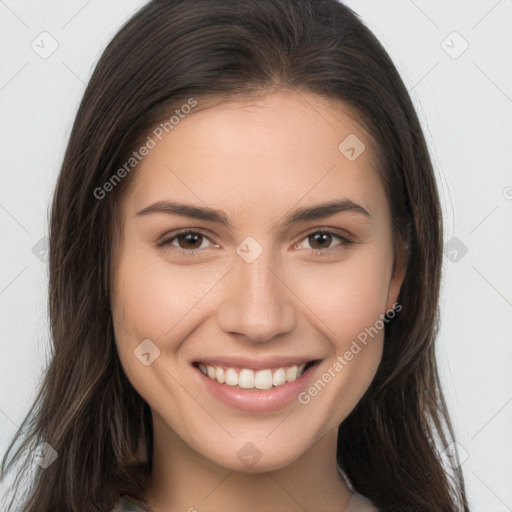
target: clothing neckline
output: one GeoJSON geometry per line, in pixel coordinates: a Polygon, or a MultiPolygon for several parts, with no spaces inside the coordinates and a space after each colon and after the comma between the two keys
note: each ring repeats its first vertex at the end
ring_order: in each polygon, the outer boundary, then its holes
{"type": "MultiPolygon", "coordinates": [[[[350,500],[344,510],[339,512],[378,512],[372,502],[367,498],[356,491],[353,487],[352,483],[343,469],[338,464],[337,468],[351,494],[350,500]]],[[[137,496],[128,494],[121,494],[113,509],[108,512],[151,512],[151,506],[141,498],[137,496]]]]}
{"type": "MultiPolygon", "coordinates": [[[[115,503],[114,508],[109,512],[151,512],[151,509],[149,505],[145,504],[137,497],[127,494],[122,494],[115,503]]],[[[372,502],[362,495],[350,488],[351,497],[346,507],[342,512],[377,512],[377,509],[373,506],[372,502]]]]}

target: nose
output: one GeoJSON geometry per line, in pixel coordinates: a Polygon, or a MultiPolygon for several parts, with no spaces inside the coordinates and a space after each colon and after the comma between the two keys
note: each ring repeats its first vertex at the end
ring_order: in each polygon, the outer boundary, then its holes
{"type": "Polygon", "coordinates": [[[235,267],[229,274],[229,280],[224,289],[220,307],[217,313],[220,326],[226,333],[243,335],[251,341],[258,342],[264,342],[291,331],[296,327],[296,314],[292,298],[293,294],[277,266],[268,259],[265,251],[254,262],[248,263],[241,259],[235,263],[235,267]]]}

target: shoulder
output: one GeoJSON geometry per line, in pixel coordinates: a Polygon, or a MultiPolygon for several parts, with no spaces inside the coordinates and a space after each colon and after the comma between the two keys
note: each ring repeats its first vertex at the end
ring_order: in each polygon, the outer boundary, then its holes
{"type": "Polygon", "coordinates": [[[146,508],[140,502],[133,498],[127,495],[121,495],[118,499],[114,505],[114,507],[107,512],[146,512],[146,508]]]}
{"type": "MultiPolygon", "coordinates": [[[[109,512],[146,512],[145,507],[138,501],[126,495],[122,495],[116,502],[113,508],[109,512]]],[[[344,512],[379,512],[368,499],[357,493],[353,493],[352,497],[344,512]]]]}
{"type": "Polygon", "coordinates": [[[378,509],[374,506],[372,502],[360,494],[354,492],[351,499],[350,499],[349,503],[344,512],[378,512],[378,509]]]}

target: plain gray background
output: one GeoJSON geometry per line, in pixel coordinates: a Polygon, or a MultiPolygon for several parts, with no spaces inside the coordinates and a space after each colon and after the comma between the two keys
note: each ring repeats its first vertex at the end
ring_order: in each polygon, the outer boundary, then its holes
{"type": "MultiPolygon", "coordinates": [[[[512,56],[512,0],[447,1],[407,0],[352,0],[345,2],[359,14],[389,51],[412,95],[429,144],[444,207],[445,245],[441,330],[438,340],[438,357],[444,389],[458,437],[471,508],[474,512],[512,512],[511,468],[512,382],[510,368],[512,361],[512,274],[510,267],[512,248],[512,174],[511,170],[512,56]]],[[[0,69],[0,139],[2,143],[0,184],[1,268],[0,277],[1,345],[0,370],[0,451],[2,455],[33,400],[48,352],[47,301],[47,268],[44,238],[47,234],[47,212],[78,103],[100,54],[123,23],[146,1],[140,0],[47,0],[0,0],[0,32],[2,65],[0,69]]]]}

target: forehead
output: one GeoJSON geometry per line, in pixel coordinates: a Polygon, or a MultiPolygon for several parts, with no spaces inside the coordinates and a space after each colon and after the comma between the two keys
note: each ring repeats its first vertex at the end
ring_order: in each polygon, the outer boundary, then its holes
{"type": "Polygon", "coordinates": [[[248,205],[276,211],[299,202],[311,202],[346,196],[367,204],[369,210],[380,207],[376,203],[383,201],[383,192],[376,169],[374,142],[358,121],[353,111],[342,103],[307,93],[276,92],[248,100],[237,100],[204,108],[185,116],[161,140],[155,139],[156,145],[136,167],[133,186],[125,199],[124,213],[133,213],[152,202],[174,198],[203,203],[213,207],[227,208],[230,204],[241,216],[248,205]]]}

